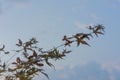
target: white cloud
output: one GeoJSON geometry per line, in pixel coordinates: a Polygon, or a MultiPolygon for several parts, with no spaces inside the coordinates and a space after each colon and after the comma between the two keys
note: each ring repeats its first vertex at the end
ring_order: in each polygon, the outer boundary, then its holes
{"type": "Polygon", "coordinates": [[[75,79],[84,80],[109,80],[109,73],[105,70],[101,68],[101,65],[94,62],[90,63],[88,63],[84,65],[81,66],[79,65],[75,67],[73,67],[75,68],[71,70],[70,67],[67,71],[69,72],[65,72],[67,73],[65,74],[69,76],[69,79],[67,80],[77,80],[75,79]]]}
{"type": "Polygon", "coordinates": [[[17,3],[13,5],[17,8],[24,8],[28,7],[28,4],[24,3],[17,3]]]}
{"type": "MultiPolygon", "coordinates": [[[[54,71],[54,75],[51,71],[49,74],[51,75],[49,75],[52,80],[110,80],[110,76],[108,72],[107,71],[107,70],[102,69],[101,65],[94,62],[89,63],[75,66],[71,68],[71,66],[67,66],[60,70],[57,70],[55,73],[54,71]]],[[[44,80],[46,80],[45,78],[44,80]]]]}
{"type": "Polygon", "coordinates": [[[114,69],[118,71],[120,71],[120,64],[118,63],[110,62],[105,63],[101,64],[102,68],[105,69],[110,70],[114,69]]]}
{"type": "Polygon", "coordinates": [[[0,13],[2,13],[6,12],[10,9],[13,8],[17,9],[21,9],[26,8],[30,6],[30,3],[29,2],[31,1],[27,0],[3,0],[1,1],[0,2],[0,13]]]}
{"type": "Polygon", "coordinates": [[[58,65],[54,68],[57,70],[63,70],[65,68],[62,66],[58,65]]]}
{"type": "Polygon", "coordinates": [[[101,18],[95,14],[90,14],[90,16],[94,21],[98,21],[102,19],[101,18]]]}
{"type": "Polygon", "coordinates": [[[87,28],[89,25],[93,25],[91,24],[84,24],[77,21],[74,23],[75,26],[83,30],[87,30],[87,28]]]}
{"type": "Polygon", "coordinates": [[[26,3],[30,1],[28,0],[5,0],[5,2],[9,2],[16,3],[26,3]]]}
{"type": "MultiPolygon", "coordinates": [[[[119,77],[120,73],[120,70],[118,69],[119,65],[108,64],[106,65],[104,64],[99,64],[95,62],[91,62],[89,63],[77,65],[71,68],[71,66],[67,66],[61,69],[57,70],[53,73],[54,72],[49,71],[48,75],[49,75],[51,80],[120,80],[120,75],[119,77]],[[117,67],[116,69],[116,65],[117,65],[117,67]],[[103,66],[103,65],[104,65],[104,69],[103,66]],[[112,67],[110,66],[112,65],[112,67]],[[108,69],[109,67],[109,71],[108,69]]],[[[44,78],[44,80],[48,80],[46,79],[44,78]]]]}
{"type": "Polygon", "coordinates": [[[6,0],[6,4],[7,3],[11,6],[12,6],[16,8],[24,8],[28,6],[29,4],[29,0],[6,0]]]}

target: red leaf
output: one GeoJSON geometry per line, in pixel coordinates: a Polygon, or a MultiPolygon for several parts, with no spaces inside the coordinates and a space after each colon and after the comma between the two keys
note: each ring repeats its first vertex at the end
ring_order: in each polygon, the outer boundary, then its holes
{"type": "Polygon", "coordinates": [[[22,46],[22,42],[19,38],[18,41],[19,39],[18,44],[15,44],[18,46],[22,46]]]}
{"type": "Polygon", "coordinates": [[[19,38],[19,45],[22,45],[22,42],[19,38]]]}
{"type": "Polygon", "coordinates": [[[33,53],[34,58],[35,57],[37,57],[37,54],[35,50],[33,53]]]}
{"type": "Polygon", "coordinates": [[[16,60],[17,63],[21,63],[21,60],[18,56],[16,60]]]}

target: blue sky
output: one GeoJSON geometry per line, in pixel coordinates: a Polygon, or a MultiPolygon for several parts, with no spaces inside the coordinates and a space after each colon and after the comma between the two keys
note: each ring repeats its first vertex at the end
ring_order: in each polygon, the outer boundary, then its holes
{"type": "MultiPolygon", "coordinates": [[[[76,46],[70,48],[74,51],[68,55],[65,59],[66,60],[59,61],[54,63],[56,66],[57,71],[55,73],[51,71],[50,72],[56,76],[61,74],[63,73],[60,72],[64,70],[64,74],[68,76],[72,75],[72,74],[66,74],[70,72],[68,72],[66,66],[70,71],[72,65],[73,72],[76,73],[80,74],[81,72],[86,74],[82,75],[87,77],[92,75],[88,75],[96,70],[93,69],[95,68],[89,68],[93,70],[91,71],[90,72],[88,67],[83,68],[80,66],[84,66],[95,65],[91,63],[93,63],[97,64],[96,69],[97,67],[96,71],[99,70],[97,76],[101,77],[102,75],[107,74],[106,78],[102,79],[103,80],[118,80],[120,79],[119,74],[120,76],[120,52],[119,48],[120,40],[119,33],[120,35],[120,30],[119,26],[120,20],[120,0],[68,0],[16,0],[0,0],[0,34],[1,38],[0,41],[0,45],[5,44],[8,50],[12,50],[18,38],[22,39],[23,40],[27,40],[32,37],[36,37],[39,41],[40,47],[42,47],[45,49],[49,49],[52,47],[56,46],[62,42],[61,40],[64,34],[68,35],[73,34],[80,32],[87,32],[86,28],[84,28],[88,25],[92,24],[94,25],[99,24],[103,24],[105,27],[105,35],[98,38],[96,37],[92,39],[88,42],[91,44],[91,47],[85,46],[76,47],[76,46]],[[88,69],[88,73],[80,70],[84,68],[88,69]]],[[[74,76],[74,78],[70,80],[74,80],[78,79],[83,80],[100,80],[95,78],[93,79],[83,78],[79,76],[74,76]]],[[[63,79],[59,77],[55,78],[58,79],[66,80],[68,79],[63,79]]]]}

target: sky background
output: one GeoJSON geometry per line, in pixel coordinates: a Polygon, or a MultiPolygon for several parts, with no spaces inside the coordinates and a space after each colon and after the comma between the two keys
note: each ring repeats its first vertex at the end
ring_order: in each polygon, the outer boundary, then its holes
{"type": "MultiPolygon", "coordinates": [[[[19,38],[23,40],[28,40],[32,37],[36,37],[39,42],[39,46],[45,48],[43,49],[47,50],[62,43],[62,39],[64,35],[69,35],[81,32],[87,32],[86,26],[91,25],[103,24],[105,27],[105,35],[98,38],[96,37],[92,38],[90,42],[88,43],[92,46],[91,47],[85,46],[76,47],[76,46],[69,48],[73,51],[72,52],[66,56],[64,60],[53,62],[56,67],[56,70],[47,68],[48,75],[50,76],[51,80],[120,80],[120,38],[119,33],[120,35],[120,29],[119,25],[120,21],[120,0],[43,0],[0,0],[0,45],[5,44],[7,49],[9,50],[13,50],[17,41],[19,38]]],[[[42,78],[42,80],[48,80],[43,76],[41,75],[37,77],[36,76],[35,80],[40,80],[38,79],[42,78]]],[[[1,53],[0,58],[6,61],[7,61],[8,57],[8,56],[3,57],[1,53]]]]}

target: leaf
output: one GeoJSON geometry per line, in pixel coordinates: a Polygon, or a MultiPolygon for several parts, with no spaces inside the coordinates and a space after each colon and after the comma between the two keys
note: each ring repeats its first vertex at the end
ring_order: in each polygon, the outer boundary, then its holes
{"type": "Polygon", "coordinates": [[[92,25],[88,26],[88,29],[92,30],[94,28],[91,26],[92,25]]]}
{"type": "Polygon", "coordinates": [[[19,38],[19,44],[22,45],[22,42],[19,38]]]}
{"type": "Polygon", "coordinates": [[[81,40],[81,43],[85,45],[89,45],[88,46],[90,45],[85,41],[81,40]]]}
{"type": "Polygon", "coordinates": [[[24,48],[24,52],[27,52],[26,45],[24,48]]]}
{"type": "Polygon", "coordinates": [[[49,78],[48,74],[47,74],[43,72],[40,72],[47,77],[49,80],[49,78]]]}
{"type": "Polygon", "coordinates": [[[64,40],[62,41],[67,40],[67,36],[65,34],[62,40],[64,40]]]}
{"type": "Polygon", "coordinates": [[[81,39],[88,38],[86,39],[90,40],[89,34],[83,34],[81,38],[81,39]]]}
{"type": "Polygon", "coordinates": [[[37,57],[37,54],[35,50],[34,49],[33,56],[36,57],[37,57]]]}
{"type": "Polygon", "coordinates": [[[65,44],[65,46],[70,46],[70,44],[74,41],[71,41],[67,40],[65,44]]]}
{"type": "Polygon", "coordinates": [[[66,53],[71,53],[73,51],[66,51],[66,53]]]}
{"type": "Polygon", "coordinates": [[[19,57],[17,57],[16,61],[17,63],[21,63],[21,61],[19,57]]]}
{"type": "Polygon", "coordinates": [[[97,27],[96,25],[96,31],[95,29],[96,32],[101,29],[101,26],[99,24],[97,27]]]}
{"type": "Polygon", "coordinates": [[[98,36],[97,32],[94,32],[94,33],[98,38],[98,36]]]}
{"type": "Polygon", "coordinates": [[[73,42],[69,40],[66,35],[65,35],[62,40],[65,41],[66,41],[64,45],[67,46],[71,46],[69,45],[73,42]]]}
{"type": "Polygon", "coordinates": [[[81,42],[81,39],[78,38],[77,41],[77,46],[79,46],[81,42]]]}
{"type": "Polygon", "coordinates": [[[73,52],[69,50],[68,52],[65,48],[62,53],[65,57],[65,52],[67,54],[71,52],[73,52]]]}
{"type": "Polygon", "coordinates": [[[29,56],[28,59],[28,63],[31,64],[33,63],[33,56],[29,56]]]}
{"type": "Polygon", "coordinates": [[[81,33],[78,33],[74,36],[77,40],[81,35],[81,33]]]}
{"type": "Polygon", "coordinates": [[[2,66],[3,68],[4,70],[6,66],[5,61],[2,66]]]}
{"type": "Polygon", "coordinates": [[[81,41],[82,44],[90,46],[86,41],[82,40],[81,41]]]}
{"type": "Polygon", "coordinates": [[[51,68],[53,66],[54,68],[54,65],[49,62],[48,63],[48,59],[45,59],[47,66],[48,64],[51,68]]]}
{"type": "Polygon", "coordinates": [[[97,32],[101,30],[104,32],[104,26],[102,24],[98,24],[100,25],[96,26],[96,30],[97,32]]]}
{"type": "Polygon", "coordinates": [[[22,42],[19,38],[18,41],[19,39],[18,44],[15,44],[18,46],[22,46],[22,42]]]}
{"type": "Polygon", "coordinates": [[[5,54],[9,54],[11,52],[6,51],[8,52],[5,52],[5,54]]]}
{"type": "Polygon", "coordinates": [[[90,38],[87,34],[86,38],[89,40],[90,40],[90,38]]]}
{"type": "Polygon", "coordinates": [[[103,34],[101,35],[105,34],[103,33],[104,31],[104,26],[100,25],[97,26],[96,25],[93,31],[93,32],[98,38],[98,34],[103,34]],[[102,30],[103,32],[101,32],[102,30]]]}
{"type": "Polygon", "coordinates": [[[105,33],[99,32],[95,32],[98,34],[102,34],[103,35],[105,33]]]}
{"type": "Polygon", "coordinates": [[[11,63],[17,65],[17,63],[15,62],[11,63]]]}
{"type": "Polygon", "coordinates": [[[28,57],[28,59],[32,59],[34,57],[32,55],[28,57]]]}
{"type": "Polygon", "coordinates": [[[36,63],[36,65],[40,67],[45,65],[41,63],[36,63]]]}
{"type": "Polygon", "coordinates": [[[17,65],[17,69],[21,69],[22,67],[22,65],[17,65]]]}

